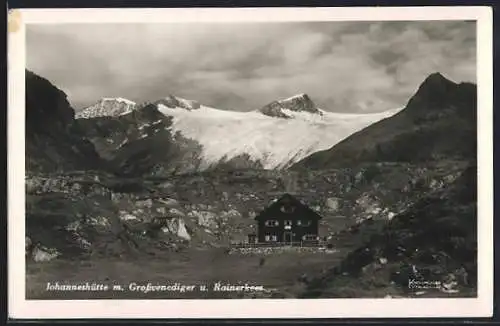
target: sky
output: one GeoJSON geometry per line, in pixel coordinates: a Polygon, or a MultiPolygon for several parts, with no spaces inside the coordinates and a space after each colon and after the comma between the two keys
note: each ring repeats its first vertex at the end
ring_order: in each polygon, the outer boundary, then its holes
{"type": "Polygon", "coordinates": [[[49,80],[66,93],[71,104],[77,110],[93,104],[103,97],[123,97],[139,103],[158,100],[170,94],[198,101],[204,105],[227,110],[246,111],[258,109],[270,102],[306,92],[321,109],[335,112],[370,113],[403,107],[429,73],[438,72],[456,82],[476,82],[476,26],[474,22],[450,21],[416,21],[411,22],[316,22],[264,23],[216,23],[108,24],[28,25],[26,35],[26,65],[28,69],[49,80]]]}

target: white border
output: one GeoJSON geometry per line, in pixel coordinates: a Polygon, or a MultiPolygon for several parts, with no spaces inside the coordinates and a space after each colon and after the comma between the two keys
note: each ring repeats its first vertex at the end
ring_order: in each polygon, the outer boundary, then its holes
{"type": "Polygon", "coordinates": [[[493,131],[492,22],[492,9],[488,7],[469,6],[465,7],[396,7],[320,8],[233,8],[201,9],[25,9],[15,11],[21,17],[19,29],[9,31],[8,42],[8,237],[8,284],[9,314],[11,318],[244,318],[283,318],[392,317],[492,317],[493,305],[493,131]],[[25,145],[24,141],[25,47],[25,24],[165,22],[273,22],[296,21],[364,21],[424,20],[477,20],[478,152],[478,298],[452,299],[341,299],[211,300],[25,300],[24,221],[24,179],[25,145]]]}

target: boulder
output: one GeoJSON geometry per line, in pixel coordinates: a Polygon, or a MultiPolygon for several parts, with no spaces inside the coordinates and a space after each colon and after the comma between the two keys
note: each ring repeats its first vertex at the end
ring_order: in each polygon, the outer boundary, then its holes
{"type": "Polygon", "coordinates": [[[192,218],[196,219],[196,223],[201,226],[208,227],[215,227],[216,223],[215,222],[216,215],[212,212],[208,211],[195,211],[188,212],[188,216],[192,218]]]}
{"type": "Polygon", "coordinates": [[[153,206],[153,202],[152,199],[148,199],[144,200],[141,200],[136,202],[135,205],[136,207],[147,208],[151,208],[153,206]]]}
{"type": "Polygon", "coordinates": [[[136,216],[129,213],[125,211],[120,211],[119,214],[119,219],[123,221],[134,220],[138,220],[138,218],[136,216]]]}
{"type": "Polygon", "coordinates": [[[376,214],[380,213],[381,210],[379,206],[379,203],[375,200],[368,194],[365,194],[356,200],[356,204],[359,205],[362,210],[367,214],[376,214]]]}
{"type": "Polygon", "coordinates": [[[167,211],[165,207],[157,207],[156,210],[157,213],[161,215],[166,215],[167,213],[167,211]]]}
{"type": "Polygon", "coordinates": [[[110,225],[109,219],[107,217],[101,216],[97,216],[95,217],[91,217],[88,219],[88,223],[93,226],[102,227],[109,227],[110,225]]]}
{"type": "Polygon", "coordinates": [[[109,189],[104,187],[97,184],[91,185],[89,193],[91,194],[103,196],[107,196],[111,197],[111,193],[109,189]]]}
{"type": "Polygon", "coordinates": [[[172,198],[160,198],[162,199],[157,199],[158,202],[167,207],[177,207],[179,206],[179,202],[176,200],[172,198]]]}
{"type": "Polygon", "coordinates": [[[234,209],[231,209],[227,211],[223,211],[221,214],[221,217],[224,219],[228,219],[241,218],[242,216],[240,212],[234,209]]]}
{"type": "Polygon", "coordinates": [[[253,210],[251,210],[247,212],[247,217],[251,219],[254,219],[257,215],[257,213],[253,210]]]}
{"type": "Polygon", "coordinates": [[[52,260],[60,255],[60,253],[55,249],[36,246],[33,250],[32,253],[32,257],[35,262],[44,262],[52,260]]]}
{"type": "Polygon", "coordinates": [[[163,232],[173,234],[184,240],[191,240],[191,237],[188,232],[185,225],[185,221],[181,218],[174,218],[166,221],[165,226],[161,228],[163,232]]]}
{"type": "Polygon", "coordinates": [[[90,249],[92,244],[89,241],[82,237],[78,235],[76,238],[76,241],[79,247],[84,250],[88,250],[90,249]]]}
{"type": "Polygon", "coordinates": [[[167,215],[170,217],[178,218],[182,218],[186,216],[185,213],[176,208],[170,208],[168,211],[167,215]]]}
{"type": "Polygon", "coordinates": [[[178,219],[178,223],[177,236],[183,239],[187,240],[191,240],[191,237],[187,231],[186,226],[185,228],[185,223],[183,219],[178,219]]]}
{"type": "Polygon", "coordinates": [[[122,194],[118,193],[111,193],[111,199],[113,203],[117,203],[120,202],[123,197],[122,194]]]}
{"type": "Polygon", "coordinates": [[[74,221],[65,226],[65,230],[70,232],[72,231],[76,232],[77,231],[81,228],[81,224],[79,220],[75,220],[77,221],[74,221]]]}
{"type": "Polygon", "coordinates": [[[326,208],[329,212],[335,212],[339,210],[340,205],[340,201],[339,199],[334,197],[330,197],[325,200],[325,204],[324,204],[326,208]]]}
{"type": "Polygon", "coordinates": [[[73,193],[77,193],[81,192],[82,188],[81,184],[77,183],[74,183],[71,187],[71,192],[73,193]]]}

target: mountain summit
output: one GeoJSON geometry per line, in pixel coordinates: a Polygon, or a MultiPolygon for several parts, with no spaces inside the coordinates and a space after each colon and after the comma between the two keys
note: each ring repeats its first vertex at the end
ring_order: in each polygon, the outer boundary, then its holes
{"type": "Polygon", "coordinates": [[[476,85],[469,83],[456,83],[448,79],[438,72],[430,75],[423,81],[414,95],[407,104],[406,110],[412,114],[421,116],[427,114],[437,114],[441,111],[447,108],[466,108],[464,114],[470,114],[474,111],[466,109],[475,106],[476,96],[476,85]]]}
{"type": "Polygon", "coordinates": [[[198,109],[202,106],[197,101],[184,99],[182,98],[171,95],[168,95],[168,96],[162,99],[158,100],[153,103],[156,105],[161,105],[171,109],[177,109],[194,110],[198,109]]]}
{"type": "Polygon", "coordinates": [[[276,101],[271,102],[259,110],[262,114],[273,117],[282,118],[294,118],[294,113],[301,112],[305,112],[309,113],[322,115],[322,113],[319,109],[307,94],[302,93],[288,98],[276,101]]]}
{"type": "Polygon", "coordinates": [[[127,114],[133,111],[136,107],[136,103],[127,99],[123,98],[103,98],[96,103],[80,111],[75,114],[75,118],[79,119],[82,118],[91,118],[109,116],[113,117],[122,115],[127,114]]]}

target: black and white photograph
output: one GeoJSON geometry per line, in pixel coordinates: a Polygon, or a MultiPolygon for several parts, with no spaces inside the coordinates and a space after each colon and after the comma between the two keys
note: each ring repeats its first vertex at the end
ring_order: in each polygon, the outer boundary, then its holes
{"type": "Polygon", "coordinates": [[[490,176],[489,147],[490,128],[477,122],[482,113],[489,117],[491,98],[480,99],[479,83],[489,97],[490,78],[481,79],[480,65],[490,69],[487,57],[481,62],[478,18],[436,19],[337,20],[271,19],[264,20],[148,20],[43,21],[22,24],[24,55],[19,100],[24,107],[21,150],[25,154],[19,164],[8,166],[23,176],[22,203],[15,217],[23,232],[24,246],[15,251],[23,267],[18,278],[25,282],[21,296],[26,302],[140,300],[176,302],[199,300],[202,305],[216,299],[219,306],[243,298],[248,305],[269,299],[313,305],[321,299],[387,299],[387,305],[407,299],[478,299],[481,289],[493,288],[491,271],[480,272],[479,255],[489,267],[491,223],[490,185],[485,182],[480,207],[478,175],[490,176]]]}

